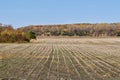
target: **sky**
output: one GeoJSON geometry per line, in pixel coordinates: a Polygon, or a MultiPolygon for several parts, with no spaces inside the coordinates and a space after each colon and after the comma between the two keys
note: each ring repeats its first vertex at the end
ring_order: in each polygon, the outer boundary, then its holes
{"type": "Polygon", "coordinates": [[[15,28],[21,27],[29,25],[37,25],[42,24],[40,25],[55,24],[64,24],[81,23],[109,23],[120,22],[120,0],[0,0],[0,23],[5,24],[9,24],[13,26],[15,28]]]}

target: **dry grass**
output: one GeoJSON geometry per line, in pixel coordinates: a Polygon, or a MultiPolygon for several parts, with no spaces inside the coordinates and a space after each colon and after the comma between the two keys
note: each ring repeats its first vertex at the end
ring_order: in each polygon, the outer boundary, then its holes
{"type": "Polygon", "coordinates": [[[3,58],[0,54],[0,60],[4,59],[3,58]]]}
{"type": "Polygon", "coordinates": [[[88,38],[90,37],[86,38],[74,37],[70,38],[72,37],[58,37],[60,38],[52,37],[45,37],[41,38],[37,38],[39,39],[32,41],[34,42],[38,43],[36,42],[41,43],[74,43],[79,44],[77,43],[82,44],[88,44],[92,43],[93,45],[93,43],[98,44],[109,44],[116,43],[120,43],[120,38],[88,38]]]}

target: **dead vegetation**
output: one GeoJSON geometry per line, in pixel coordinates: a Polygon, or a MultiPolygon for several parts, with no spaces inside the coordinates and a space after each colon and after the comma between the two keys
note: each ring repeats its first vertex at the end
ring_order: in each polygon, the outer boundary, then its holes
{"type": "Polygon", "coordinates": [[[120,47],[120,39],[118,38],[70,38],[44,38],[42,39],[36,40],[39,41],[35,43],[23,44],[0,44],[0,80],[119,80],[120,78],[120,47]]]}

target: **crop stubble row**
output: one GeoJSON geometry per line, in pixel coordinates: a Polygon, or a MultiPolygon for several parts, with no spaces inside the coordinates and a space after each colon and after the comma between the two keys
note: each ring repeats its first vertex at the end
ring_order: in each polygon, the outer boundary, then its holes
{"type": "Polygon", "coordinates": [[[108,80],[112,79],[111,80],[117,79],[116,80],[120,78],[120,61],[119,45],[95,45],[89,44],[91,45],[85,44],[37,44],[31,43],[33,44],[13,44],[15,45],[9,44],[3,45],[3,48],[1,44],[0,47],[0,55],[2,58],[0,61],[0,78],[9,78],[11,77],[20,79],[31,80],[108,80]]]}

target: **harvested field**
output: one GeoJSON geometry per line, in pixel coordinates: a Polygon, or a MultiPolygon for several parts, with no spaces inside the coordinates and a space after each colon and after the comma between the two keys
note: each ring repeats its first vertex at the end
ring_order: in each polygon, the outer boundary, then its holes
{"type": "Polygon", "coordinates": [[[61,38],[55,39],[57,38],[44,38],[38,40],[34,43],[18,44],[0,44],[0,80],[120,80],[120,38],[70,38],[61,38]]]}

